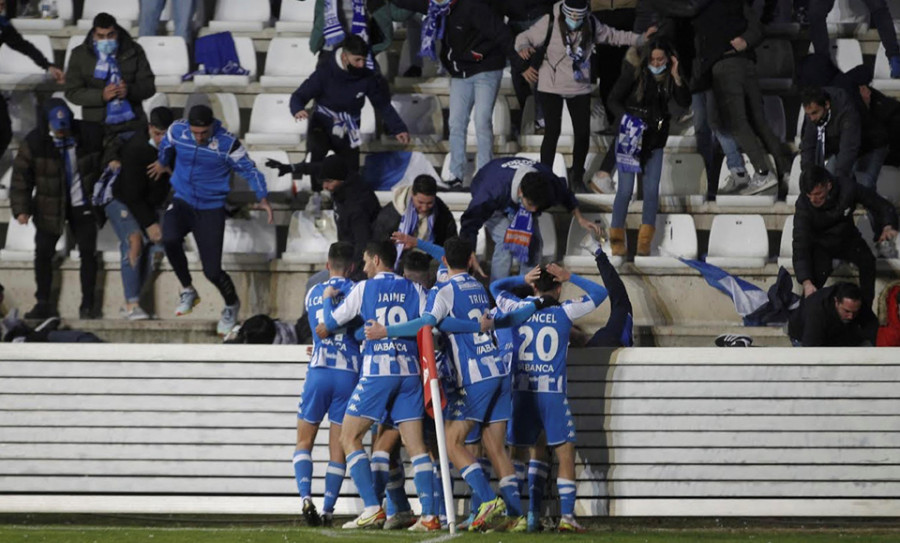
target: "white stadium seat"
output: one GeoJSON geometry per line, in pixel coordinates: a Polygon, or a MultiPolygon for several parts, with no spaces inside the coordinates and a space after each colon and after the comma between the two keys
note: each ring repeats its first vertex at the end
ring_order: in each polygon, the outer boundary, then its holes
{"type": "MultiPolygon", "coordinates": [[[[35,250],[35,237],[36,229],[33,222],[33,218],[30,218],[27,223],[23,225],[13,218],[9,221],[4,248],[0,250],[0,260],[11,261],[28,262],[33,261],[35,250]]],[[[57,254],[64,254],[66,249],[66,236],[65,232],[60,238],[55,247],[57,254]]]]}
{"type": "Polygon", "coordinates": [[[267,1],[229,0],[217,0],[215,12],[213,19],[209,21],[209,27],[211,31],[260,32],[268,24],[271,17],[270,5],[267,1]]]}
{"type": "Polygon", "coordinates": [[[264,166],[267,160],[272,159],[285,164],[291,163],[286,151],[280,150],[256,150],[248,152],[249,157],[254,161],[258,169],[265,175],[268,192],[291,192],[293,185],[292,173],[279,176],[278,170],[264,166]]]}
{"type": "MultiPolygon", "coordinates": [[[[500,144],[505,142],[505,138],[511,134],[511,123],[509,106],[506,100],[503,96],[499,96],[494,105],[492,116],[492,133],[495,138],[501,138],[500,144]]],[[[476,131],[474,119],[471,115],[467,129],[467,145],[472,146],[476,144],[476,131]]]]}
{"type": "Polygon", "coordinates": [[[139,17],[139,0],[84,0],[81,19],[77,23],[78,30],[91,30],[94,18],[97,14],[105,12],[114,16],[118,25],[128,30],[137,24],[139,17]]]}
{"type": "Polygon", "coordinates": [[[290,263],[320,265],[327,260],[327,255],[331,244],[338,241],[337,232],[333,211],[328,210],[322,212],[321,220],[317,221],[305,211],[294,211],[289,226],[286,249],[281,256],[282,261],[290,263]]]}
{"type": "Polygon", "coordinates": [[[232,263],[258,262],[271,260],[275,258],[277,249],[276,238],[276,228],[274,224],[267,224],[266,213],[261,211],[250,211],[250,219],[240,219],[232,218],[226,219],[223,243],[223,262],[232,263]]]}
{"type": "Polygon", "coordinates": [[[247,75],[226,74],[206,75],[203,74],[195,75],[193,80],[196,87],[206,87],[210,86],[223,87],[245,87],[257,78],[257,71],[256,52],[251,38],[244,36],[233,37],[235,48],[240,66],[249,72],[247,75]]]}
{"type": "Polygon", "coordinates": [[[786,142],[786,124],[785,113],[783,103],[779,96],[771,95],[764,95],[763,102],[764,116],[771,130],[781,142],[786,142]]]}
{"type": "Polygon", "coordinates": [[[695,224],[692,216],[687,214],[658,214],[656,220],[656,228],[652,242],[650,256],[635,256],[634,263],[636,267],[670,268],[686,266],[677,258],[698,259],[698,244],[695,224]]]}
{"type": "Polygon", "coordinates": [[[789,205],[795,205],[800,193],[800,187],[799,182],[802,171],[801,166],[801,157],[799,154],[794,157],[789,178],[786,202],[789,205]]]}
{"type": "MultiPolygon", "coordinates": [[[[561,153],[555,153],[552,169],[553,173],[558,176],[567,179],[567,170],[564,158],[561,153]]],[[[520,152],[515,154],[516,157],[525,158],[536,162],[540,162],[540,153],[534,152],[520,152]]]]}
{"type": "Polygon", "coordinates": [[[792,244],[793,240],[793,230],[794,216],[790,215],[786,217],[780,240],[780,246],[779,255],[777,261],[778,265],[787,269],[788,270],[793,270],[793,248],[792,244]]]}
{"type": "Polygon", "coordinates": [[[309,34],[312,31],[315,14],[315,2],[309,1],[290,1],[282,2],[279,20],[275,24],[275,28],[276,32],[296,32],[309,34]]]}
{"type": "Polygon", "coordinates": [[[189,70],[189,59],[187,46],[182,36],[142,36],[137,39],[138,44],[143,48],[155,78],[156,87],[167,86],[179,86],[182,82],[182,78],[189,70]]]}
{"type": "Polygon", "coordinates": [[[707,186],[707,179],[704,160],[701,155],[694,153],[664,153],[659,190],[660,205],[700,205],[706,200],[707,186]]]}
{"type": "Polygon", "coordinates": [[[56,0],[57,17],[50,19],[23,17],[16,17],[9,20],[20,33],[41,32],[60,30],[72,23],[73,15],[73,0],[56,0]]]}
{"type": "Polygon", "coordinates": [[[845,36],[864,31],[868,28],[868,24],[870,17],[869,11],[865,4],[860,0],[835,0],[832,9],[828,14],[826,18],[826,22],[829,34],[845,36]]]}
{"type": "MultiPolygon", "coordinates": [[[[596,270],[595,257],[589,249],[595,245],[593,235],[581,227],[577,220],[573,217],[568,231],[565,254],[563,258],[563,265],[568,268],[574,268],[596,270]]],[[[608,213],[582,213],[585,218],[600,225],[604,231],[608,233],[612,215],[608,213]]],[[[607,238],[602,244],[602,248],[607,254],[612,265],[617,268],[626,260],[620,256],[611,256],[611,247],[607,238]]]]}
{"type": "Polygon", "coordinates": [[[768,235],[762,215],[715,215],[710,230],[708,254],[705,262],[723,268],[763,268],[768,260],[768,235]]]}
{"type": "MultiPolygon", "coordinates": [[[[270,41],[265,64],[265,72],[260,78],[260,84],[263,88],[286,87],[296,88],[314,71],[317,64],[317,55],[310,51],[308,38],[275,37],[270,41]]],[[[304,3],[295,1],[284,3],[304,3]]]]}
{"type": "Polygon", "coordinates": [[[443,115],[439,99],[435,95],[419,94],[396,94],[392,96],[391,103],[401,118],[405,122],[411,137],[419,138],[438,139],[443,139],[443,115]]]}
{"type": "Polygon", "coordinates": [[[900,90],[900,79],[892,79],[890,73],[890,68],[889,61],[885,53],[885,49],[883,44],[879,43],[878,50],[875,57],[874,71],[874,75],[872,83],[872,87],[882,91],[896,91],[900,90]]]}
{"type": "MultiPolygon", "coordinates": [[[[878,268],[886,268],[894,270],[900,269],[900,258],[885,258],[880,255],[877,249],[873,228],[868,215],[864,214],[859,217],[856,222],[856,226],[866,243],[877,259],[878,268]]],[[[898,254],[900,254],[900,236],[894,238],[893,243],[898,254]]]]}
{"type": "MultiPolygon", "coordinates": [[[[33,85],[42,83],[50,79],[45,70],[35,64],[33,60],[27,56],[7,46],[0,48],[0,85],[33,85]]],[[[54,56],[50,37],[46,35],[34,34],[36,35],[23,35],[24,39],[35,45],[48,61],[53,62],[54,56]]]]}
{"type": "MultiPolygon", "coordinates": [[[[829,53],[836,65],[841,71],[846,72],[864,63],[860,44],[856,39],[848,38],[838,38],[830,40],[830,49],[829,53]]],[[[811,43],[809,50],[810,53],[814,52],[814,48],[811,43]]]]}
{"type": "Polygon", "coordinates": [[[66,49],[64,57],[64,66],[67,70],[69,64],[69,60],[71,56],[72,51],[78,46],[85,42],[85,37],[82,35],[76,35],[70,37],[67,43],[66,49]]]}
{"type": "Polygon", "coordinates": [[[557,234],[553,214],[549,213],[541,213],[538,217],[538,223],[540,230],[543,244],[542,249],[542,259],[545,261],[556,261],[557,257],[557,234]]]}
{"type": "MultiPolygon", "coordinates": [[[[476,242],[476,254],[477,258],[481,259],[485,258],[486,252],[486,242],[487,236],[485,228],[481,227],[478,232],[476,242]]],[[[454,211],[452,213],[456,223],[458,232],[461,228],[461,218],[464,212],[454,211]]]]}
{"type": "MultiPolygon", "coordinates": [[[[0,176],[0,200],[7,200],[9,197],[9,189],[11,184],[12,170],[11,164],[7,166],[4,166],[5,168],[0,176]]],[[[13,217],[11,220],[15,220],[13,217]]]]}
{"type": "Polygon", "coordinates": [[[245,134],[244,139],[247,144],[255,145],[292,146],[298,145],[305,137],[307,130],[307,121],[298,121],[291,115],[289,106],[290,100],[290,94],[259,94],[255,97],[250,119],[249,133],[245,134]]]}
{"type": "Polygon", "coordinates": [[[377,131],[377,121],[374,108],[367,96],[361,111],[361,117],[359,127],[361,140],[365,143],[371,141],[376,137],[377,131]]]}
{"type": "MultiPolygon", "coordinates": [[[[729,195],[717,194],[716,201],[720,206],[749,207],[762,207],[774,205],[777,194],[777,187],[767,190],[768,194],[743,195],[739,194],[733,194],[729,195]]],[[[726,161],[723,160],[719,176],[718,187],[721,188],[725,182],[727,177],[730,174],[726,161]]],[[[746,168],[748,178],[752,178],[755,172],[753,165],[745,154],[742,155],[746,168]]],[[[770,172],[776,172],[774,161],[771,155],[767,155],[767,160],[770,172]]]]}
{"type": "Polygon", "coordinates": [[[164,93],[158,92],[141,103],[146,116],[149,119],[151,111],[157,107],[170,107],[168,96],[164,93]]]}

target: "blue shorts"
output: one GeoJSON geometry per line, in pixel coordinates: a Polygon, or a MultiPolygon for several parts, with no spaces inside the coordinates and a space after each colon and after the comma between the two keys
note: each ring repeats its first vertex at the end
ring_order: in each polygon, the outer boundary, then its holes
{"type": "Polygon", "coordinates": [[[350,371],[338,370],[321,367],[308,368],[301,399],[298,406],[298,418],[313,424],[319,424],[327,413],[330,422],[334,424],[342,424],[345,410],[358,380],[358,374],[350,371]]]}
{"type": "Polygon", "coordinates": [[[569,408],[566,395],[559,393],[542,393],[516,390],[512,395],[512,409],[515,414],[508,433],[508,440],[511,446],[531,446],[535,445],[542,429],[546,434],[546,438],[548,446],[556,446],[568,442],[576,442],[576,435],[574,421],[569,408]]]}
{"type": "Polygon", "coordinates": [[[506,376],[488,379],[463,387],[447,416],[447,420],[470,420],[479,423],[494,423],[508,420],[510,415],[509,380],[506,376]]]}
{"type": "Polygon", "coordinates": [[[410,375],[408,376],[398,376],[360,377],[347,408],[347,414],[369,419],[379,423],[385,420],[387,414],[395,425],[409,421],[422,419],[424,415],[424,394],[420,375],[410,375]]]}

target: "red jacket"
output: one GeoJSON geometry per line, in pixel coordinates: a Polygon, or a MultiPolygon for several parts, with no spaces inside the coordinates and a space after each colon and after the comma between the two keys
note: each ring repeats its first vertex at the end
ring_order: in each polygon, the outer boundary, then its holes
{"type": "Polygon", "coordinates": [[[886,300],[887,314],[887,325],[879,328],[877,335],[876,346],[881,347],[893,347],[900,346],[900,315],[898,315],[898,294],[900,294],[900,284],[891,288],[886,300]]]}

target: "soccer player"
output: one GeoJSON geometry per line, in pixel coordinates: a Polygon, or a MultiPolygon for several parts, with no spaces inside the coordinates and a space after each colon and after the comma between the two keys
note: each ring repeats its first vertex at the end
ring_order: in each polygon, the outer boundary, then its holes
{"type": "MultiPolygon", "coordinates": [[[[458,385],[462,390],[453,406],[448,410],[446,427],[448,455],[451,461],[482,502],[471,528],[475,530],[497,528],[507,511],[518,521],[521,516],[521,530],[525,530],[525,520],[521,513],[518,486],[513,467],[503,448],[510,406],[509,395],[504,396],[503,382],[507,380],[507,370],[490,330],[495,324],[489,316],[489,297],[482,284],[468,273],[475,257],[472,242],[458,238],[450,238],[444,245],[444,262],[447,268],[447,280],[436,287],[421,318],[402,324],[384,326],[377,324],[366,329],[366,339],[415,336],[421,326],[441,324],[449,343],[449,358],[453,363],[458,385]],[[482,434],[486,450],[500,477],[501,498],[496,495],[476,458],[465,447],[466,437],[476,423],[483,424],[482,434]]],[[[533,303],[527,303],[497,320],[499,326],[512,326],[522,322],[534,312],[533,303]]]]}
{"type": "MultiPolygon", "coordinates": [[[[532,285],[535,296],[540,298],[542,307],[530,319],[517,330],[520,342],[514,374],[513,403],[512,445],[519,447],[534,447],[543,429],[547,445],[553,449],[559,463],[557,485],[560,498],[561,519],[558,527],[560,531],[583,532],[584,528],[574,518],[575,494],[575,427],[566,396],[566,360],[570,331],[574,321],[596,309],[607,297],[606,289],[555,264],[544,267],[533,268],[523,279],[532,285]],[[562,286],[567,280],[588,293],[579,299],[559,302],[562,286]]],[[[521,277],[512,277],[495,281],[490,288],[501,310],[508,312],[535,300],[533,296],[522,300],[507,292],[524,281],[521,277]]],[[[529,530],[536,530],[540,511],[540,493],[533,490],[544,486],[539,473],[529,471],[530,502],[528,520],[529,530]]]]}
{"type": "MultiPolygon", "coordinates": [[[[297,435],[297,448],[293,457],[294,472],[302,502],[302,514],[310,526],[324,524],[331,527],[334,508],[345,474],[345,455],[340,443],[340,435],[345,409],[358,380],[360,364],[360,344],[354,337],[353,329],[343,328],[325,338],[313,337],[313,349],[298,410],[297,435]],[[311,498],[312,459],[311,450],[320,424],[326,413],[330,421],[329,440],[330,459],[325,479],[324,519],[321,519],[311,498]]],[[[354,262],[354,246],[347,242],[337,242],[330,245],[326,267],[330,275],[329,280],[310,289],[304,301],[311,327],[322,321],[324,316],[323,292],[329,288],[335,289],[341,299],[349,293],[354,284],[347,276],[352,273],[354,262]]]]}
{"type": "MultiPolygon", "coordinates": [[[[346,455],[348,468],[365,506],[358,517],[344,525],[344,529],[379,528],[383,526],[386,516],[375,491],[370,461],[363,448],[362,438],[372,425],[388,414],[397,425],[412,462],[415,484],[423,512],[410,531],[432,531],[440,529],[440,523],[433,513],[432,490],[432,463],[422,439],[422,420],[424,413],[424,394],[419,374],[418,349],[415,340],[401,339],[366,340],[363,350],[363,366],[360,378],[346,410],[341,435],[341,442],[346,455]]],[[[419,317],[425,305],[425,292],[420,286],[393,273],[392,268],[396,258],[396,249],[392,241],[370,241],[364,253],[364,270],[368,279],[357,284],[338,307],[333,309],[333,297],[338,291],[332,287],[324,291],[324,321],[317,326],[316,332],[321,337],[339,328],[360,315],[368,327],[377,322],[383,324],[399,324],[419,317]]]]}

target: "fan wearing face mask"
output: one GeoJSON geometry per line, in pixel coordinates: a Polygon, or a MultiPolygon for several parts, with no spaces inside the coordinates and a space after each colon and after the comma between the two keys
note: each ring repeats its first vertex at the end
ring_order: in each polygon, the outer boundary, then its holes
{"type": "Polygon", "coordinates": [[[625,256],[625,218],[633,190],[636,174],[641,173],[643,186],[643,206],[641,226],[638,234],[637,255],[649,256],[651,241],[654,235],[664,148],[669,134],[670,113],[669,104],[671,99],[684,108],[691,104],[690,90],[679,68],[679,60],[669,44],[661,40],[652,40],[640,52],[632,49],[626,57],[625,65],[632,64],[634,69],[624,68],[609,96],[609,109],[620,121],[616,147],[616,163],[619,179],[611,223],[610,236],[612,255],[625,256]]]}
{"type": "Polygon", "coordinates": [[[541,150],[541,163],[552,167],[561,130],[563,101],[569,110],[574,131],[573,166],[569,174],[569,184],[574,192],[585,192],[583,181],[585,162],[589,145],[591,106],[590,99],[591,87],[590,74],[591,58],[594,45],[602,43],[621,46],[641,46],[657,29],[652,26],[643,34],[614,29],[599,22],[590,13],[587,0],[565,0],[554,4],[552,13],[540,19],[530,28],[516,37],[515,47],[520,57],[531,64],[521,75],[528,81],[537,84],[537,97],[544,111],[545,129],[541,150]]]}
{"type": "MultiPolygon", "coordinates": [[[[314,163],[322,161],[330,150],[344,158],[352,171],[358,170],[361,140],[360,127],[362,109],[367,98],[384,121],[388,133],[404,144],[409,143],[409,134],[405,124],[391,104],[391,97],[387,82],[378,71],[366,67],[370,49],[361,37],[349,34],[335,51],[323,51],[315,71],[292,94],[290,102],[290,112],[298,121],[308,119],[307,148],[310,154],[310,161],[314,163]],[[309,110],[305,108],[314,100],[315,106],[309,110]]],[[[279,173],[283,175],[293,171],[292,165],[269,161],[267,166],[279,169],[279,173]]],[[[321,180],[314,178],[313,191],[321,191],[321,180]]]]}
{"type": "Polygon", "coordinates": [[[103,12],[97,15],[84,41],[73,50],[67,66],[65,96],[68,101],[82,107],[83,120],[103,124],[107,140],[116,135],[121,142],[129,139],[136,132],[144,132],[147,120],[142,107],[142,101],[154,95],[156,91],[154,76],[143,49],[116,20],[111,14],[103,12]]]}

